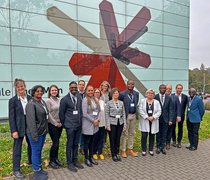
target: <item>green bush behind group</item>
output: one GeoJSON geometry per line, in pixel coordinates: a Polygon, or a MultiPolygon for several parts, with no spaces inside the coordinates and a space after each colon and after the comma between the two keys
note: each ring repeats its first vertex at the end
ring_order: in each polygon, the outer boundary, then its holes
{"type": "MultiPolygon", "coordinates": [[[[5,124],[0,124],[0,180],[3,177],[12,175],[12,154],[13,140],[11,136],[8,123],[3,123],[5,124]]],[[[202,140],[210,138],[210,112],[206,112],[203,118],[203,120],[200,127],[199,135],[199,139],[202,140]]],[[[48,134],[46,140],[43,150],[42,155],[43,167],[46,169],[49,161],[49,153],[52,142],[48,134]]],[[[66,133],[64,129],[63,130],[62,136],[60,140],[59,158],[63,163],[65,168],[66,164],[66,152],[65,154],[66,146],[66,133]]],[[[26,174],[32,172],[32,167],[27,165],[27,152],[26,143],[24,140],[22,151],[22,157],[21,166],[22,166],[21,170],[26,174]]],[[[141,133],[138,129],[138,122],[137,120],[136,129],[134,146],[134,150],[141,152],[141,133]]],[[[188,143],[186,124],[185,122],[184,124],[184,130],[183,139],[182,143],[184,144],[188,143]]],[[[107,143],[107,148],[104,148],[104,153],[106,158],[109,158],[110,154],[109,145],[109,143],[107,143]]],[[[83,162],[83,156],[79,154],[79,161],[83,162]]],[[[108,139],[107,142],[109,142],[108,139]]]]}

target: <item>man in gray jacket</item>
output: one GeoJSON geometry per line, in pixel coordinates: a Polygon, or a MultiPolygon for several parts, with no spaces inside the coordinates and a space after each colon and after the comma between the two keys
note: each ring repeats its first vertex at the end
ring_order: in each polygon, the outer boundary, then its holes
{"type": "Polygon", "coordinates": [[[73,172],[77,172],[77,168],[81,169],[85,168],[78,162],[78,147],[82,126],[82,100],[79,93],[78,92],[77,87],[77,83],[73,80],[69,85],[69,89],[70,91],[66,96],[62,98],[60,104],[59,115],[62,125],[66,130],[67,137],[66,152],[67,161],[68,169],[73,172]]]}

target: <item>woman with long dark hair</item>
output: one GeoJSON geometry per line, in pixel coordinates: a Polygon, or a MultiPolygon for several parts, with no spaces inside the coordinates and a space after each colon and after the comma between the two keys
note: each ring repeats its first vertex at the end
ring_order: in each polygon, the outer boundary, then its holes
{"type": "Polygon", "coordinates": [[[49,133],[52,141],[52,145],[50,151],[50,160],[49,164],[51,168],[57,169],[63,165],[61,163],[58,159],[59,146],[59,142],[62,132],[62,125],[60,121],[59,114],[60,101],[59,94],[59,90],[57,86],[55,85],[51,85],[48,92],[48,99],[46,100],[46,104],[49,111],[49,116],[48,123],[49,133]]]}
{"type": "Polygon", "coordinates": [[[94,141],[94,137],[97,132],[99,128],[100,116],[99,118],[100,112],[100,106],[98,100],[93,96],[94,94],[94,90],[93,86],[89,85],[88,85],[86,89],[86,97],[83,99],[82,104],[82,110],[83,114],[82,123],[82,132],[84,136],[84,146],[85,164],[90,167],[94,166],[92,164],[96,165],[98,164],[93,158],[93,151],[94,141]]]}

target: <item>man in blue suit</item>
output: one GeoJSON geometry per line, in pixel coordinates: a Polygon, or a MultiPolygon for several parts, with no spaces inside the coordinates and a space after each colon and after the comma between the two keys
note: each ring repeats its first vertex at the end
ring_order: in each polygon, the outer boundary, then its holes
{"type": "Polygon", "coordinates": [[[177,84],[176,87],[176,93],[172,95],[174,95],[177,96],[180,103],[181,117],[181,119],[177,119],[176,121],[172,126],[172,136],[173,144],[171,144],[175,147],[181,148],[181,143],[183,135],[183,124],[185,117],[185,112],[188,101],[188,99],[187,95],[186,95],[182,93],[183,87],[181,84],[177,84]],[[178,136],[176,136],[176,123],[177,121],[178,127],[178,136]]]}
{"type": "Polygon", "coordinates": [[[192,151],[193,151],[197,150],[198,146],[199,134],[200,123],[205,112],[205,111],[202,99],[196,95],[196,91],[194,88],[190,88],[189,91],[188,105],[187,111],[187,115],[186,119],[187,121],[188,137],[190,144],[190,146],[186,147],[188,149],[192,151]]]}
{"type": "Polygon", "coordinates": [[[154,98],[160,102],[162,112],[160,117],[159,118],[159,131],[156,135],[156,143],[157,147],[156,151],[157,155],[158,153],[159,155],[161,151],[164,154],[166,154],[165,147],[166,143],[166,139],[168,127],[170,125],[172,125],[173,119],[173,103],[171,98],[169,95],[165,94],[166,90],[166,85],[162,84],[159,87],[159,94],[156,94],[154,98]]]}
{"type": "Polygon", "coordinates": [[[173,104],[173,119],[172,123],[173,123],[172,125],[168,125],[167,135],[166,140],[166,149],[168,150],[170,149],[170,145],[172,136],[172,133],[173,125],[176,124],[176,121],[180,121],[181,119],[181,106],[180,102],[178,98],[175,94],[172,94],[172,87],[169,83],[167,86],[166,84],[166,94],[170,96],[171,96],[173,104]]]}

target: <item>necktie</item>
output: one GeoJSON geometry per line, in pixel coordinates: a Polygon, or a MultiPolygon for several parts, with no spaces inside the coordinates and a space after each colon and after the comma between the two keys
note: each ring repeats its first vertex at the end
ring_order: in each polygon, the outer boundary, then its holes
{"type": "Polygon", "coordinates": [[[75,97],[72,96],[73,103],[76,104],[76,100],[75,97]]]}
{"type": "Polygon", "coordinates": [[[161,95],[161,102],[163,105],[164,101],[164,97],[165,96],[161,95]]]}

